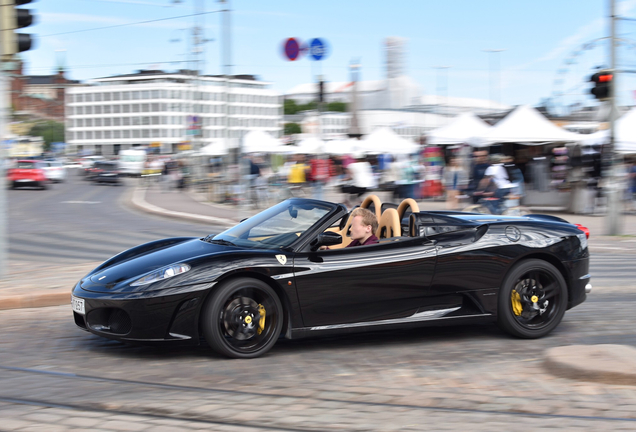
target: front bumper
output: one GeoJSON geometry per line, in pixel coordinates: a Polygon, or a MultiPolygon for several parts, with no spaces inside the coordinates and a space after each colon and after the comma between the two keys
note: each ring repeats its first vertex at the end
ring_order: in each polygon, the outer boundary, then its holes
{"type": "Polygon", "coordinates": [[[199,340],[198,326],[200,309],[210,288],[174,294],[162,295],[162,292],[144,293],[109,294],[99,293],[83,290],[78,282],[72,292],[73,296],[84,300],[85,314],[73,311],[74,319],[77,326],[94,334],[111,339],[126,341],[146,342],[163,341],[184,341],[197,344],[199,340]]]}

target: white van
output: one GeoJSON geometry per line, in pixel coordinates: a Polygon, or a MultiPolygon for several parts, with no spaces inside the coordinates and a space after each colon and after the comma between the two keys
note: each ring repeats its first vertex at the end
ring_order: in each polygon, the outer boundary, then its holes
{"type": "Polygon", "coordinates": [[[119,152],[119,168],[122,175],[140,176],[144,169],[147,158],[147,154],[145,150],[135,149],[129,149],[127,150],[123,150],[119,152]]]}

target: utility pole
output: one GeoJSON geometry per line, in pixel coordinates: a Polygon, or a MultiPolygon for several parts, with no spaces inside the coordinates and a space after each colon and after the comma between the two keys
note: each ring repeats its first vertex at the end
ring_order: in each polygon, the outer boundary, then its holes
{"type": "Polygon", "coordinates": [[[615,130],[615,121],[618,116],[617,101],[617,74],[616,65],[617,61],[616,57],[617,53],[616,46],[616,15],[615,0],[609,0],[610,44],[609,49],[611,64],[610,66],[613,77],[609,85],[609,93],[610,113],[609,124],[610,128],[609,157],[609,166],[606,172],[609,172],[609,184],[607,189],[608,195],[608,208],[606,222],[607,235],[617,235],[621,233],[622,218],[620,206],[621,206],[621,185],[618,172],[619,168],[615,148],[616,131],[615,130]]]}
{"type": "MultiPolygon", "coordinates": [[[[496,56],[496,54],[505,51],[504,49],[486,49],[482,51],[489,53],[489,67],[490,83],[489,87],[490,91],[490,100],[498,104],[500,101],[500,91],[497,91],[497,95],[495,95],[495,87],[494,80],[498,81],[497,86],[500,86],[500,61],[499,56],[496,56]],[[497,77],[495,77],[493,73],[496,68],[497,72],[497,77]],[[497,64],[495,68],[495,60],[497,60],[497,64]]],[[[497,110],[493,107],[493,112],[497,110]]]]}
{"type": "Polygon", "coordinates": [[[7,167],[6,162],[6,147],[5,143],[9,104],[8,79],[3,71],[0,71],[0,279],[4,278],[7,273],[7,232],[7,219],[8,209],[6,195],[6,171],[7,167]]]}
{"type": "Polygon", "coordinates": [[[360,130],[358,116],[358,95],[357,95],[359,75],[360,63],[360,58],[356,59],[352,59],[350,63],[351,78],[352,84],[350,109],[351,115],[350,126],[348,134],[350,138],[360,138],[362,134],[360,130]]]}

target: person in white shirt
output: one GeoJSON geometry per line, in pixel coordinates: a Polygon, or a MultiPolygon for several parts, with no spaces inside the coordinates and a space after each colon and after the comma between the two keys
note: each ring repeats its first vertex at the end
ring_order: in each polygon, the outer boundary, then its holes
{"type": "Polygon", "coordinates": [[[359,157],[356,162],[352,163],[347,166],[348,179],[350,180],[349,184],[341,186],[341,192],[348,194],[346,201],[347,205],[351,205],[351,195],[356,195],[357,199],[358,199],[371,188],[375,187],[375,181],[371,165],[363,157],[359,157]]]}

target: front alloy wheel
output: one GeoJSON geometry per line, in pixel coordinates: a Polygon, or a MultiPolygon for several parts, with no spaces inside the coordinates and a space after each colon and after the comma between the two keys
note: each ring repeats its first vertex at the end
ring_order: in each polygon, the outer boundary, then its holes
{"type": "Polygon", "coordinates": [[[255,358],[267,352],[274,345],[280,334],[283,322],[282,315],[282,305],[275,291],[267,284],[259,280],[247,278],[241,278],[228,281],[222,284],[214,294],[208,298],[203,310],[202,317],[203,334],[208,344],[217,352],[223,355],[234,358],[255,358]]]}
{"type": "Polygon", "coordinates": [[[560,272],[550,263],[536,259],[523,261],[515,266],[506,277],[500,291],[498,302],[498,323],[501,328],[512,335],[523,338],[538,338],[547,335],[560,323],[567,307],[568,296],[566,283],[560,272]]]}

